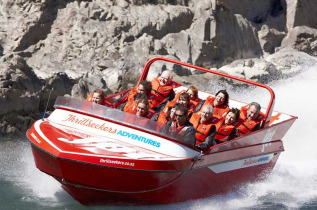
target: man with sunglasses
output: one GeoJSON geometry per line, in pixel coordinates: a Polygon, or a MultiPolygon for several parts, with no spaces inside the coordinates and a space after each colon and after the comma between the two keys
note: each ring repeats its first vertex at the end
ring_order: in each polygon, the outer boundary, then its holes
{"type": "Polygon", "coordinates": [[[179,104],[176,108],[173,120],[167,122],[166,124],[167,125],[162,128],[161,132],[162,132],[169,135],[174,138],[191,146],[195,146],[195,130],[192,125],[188,120],[187,118],[188,110],[184,105],[179,104]]]}

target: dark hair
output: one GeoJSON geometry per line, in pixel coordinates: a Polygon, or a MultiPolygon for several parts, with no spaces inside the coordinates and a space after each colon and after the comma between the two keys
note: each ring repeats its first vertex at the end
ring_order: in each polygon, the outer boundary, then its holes
{"type": "Polygon", "coordinates": [[[234,114],[235,114],[235,121],[238,121],[240,116],[240,110],[236,108],[231,108],[228,113],[231,112],[234,114]]]}
{"type": "Polygon", "coordinates": [[[188,93],[186,92],[182,92],[179,97],[179,98],[182,97],[186,100],[189,105],[190,100],[190,97],[188,93]]]}
{"type": "Polygon", "coordinates": [[[184,112],[184,116],[188,117],[187,116],[188,112],[188,108],[181,104],[178,104],[180,105],[176,107],[176,112],[178,110],[179,111],[183,111],[184,112]]]}
{"type": "Polygon", "coordinates": [[[176,109],[182,104],[177,103],[173,105],[173,106],[168,108],[168,113],[167,113],[169,117],[171,112],[171,111],[174,107],[176,109]]]}
{"type": "Polygon", "coordinates": [[[186,90],[189,91],[187,90],[192,90],[193,94],[195,98],[198,98],[198,90],[195,86],[191,86],[186,90]]]}
{"type": "Polygon", "coordinates": [[[141,99],[138,103],[138,104],[142,103],[146,105],[147,109],[149,107],[149,103],[147,99],[141,99]]]}
{"type": "Polygon", "coordinates": [[[225,98],[224,101],[224,105],[228,106],[229,100],[229,95],[227,91],[225,90],[220,90],[216,93],[215,97],[216,96],[221,93],[224,94],[225,98]]]}
{"type": "Polygon", "coordinates": [[[148,100],[147,94],[146,96],[144,93],[136,93],[133,98],[133,100],[138,100],[136,99],[143,100],[148,100]]]}
{"type": "Polygon", "coordinates": [[[106,96],[102,90],[97,88],[97,89],[94,90],[93,93],[98,93],[100,96],[102,100],[103,100],[105,96],[106,96]]]}
{"type": "Polygon", "coordinates": [[[144,87],[146,93],[149,94],[152,89],[152,85],[151,82],[150,82],[146,80],[143,80],[138,84],[141,85],[144,87]]]}

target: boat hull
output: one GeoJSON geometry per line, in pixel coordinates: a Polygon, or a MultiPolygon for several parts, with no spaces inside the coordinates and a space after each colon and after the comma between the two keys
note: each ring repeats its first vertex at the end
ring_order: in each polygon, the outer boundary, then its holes
{"type": "MultiPolygon", "coordinates": [[[[114,203],[119,204],[135,203],[133,204],[174,203],[216,195],[222,194],[233,190],[246,183],[265,178],[272,170],[280,154],[279,152],[270,155],[270,160],[268,163],[221,172],[215,172],[212,166],[208,166],[194,169],[187,171],[166,171],[126,170],[115,168],[101,166],[57,157],[43,150],[34,144],[32,144],[32,149],[37,167],[42,171],[52,176],[61,183],[63,188],[76,200],[85,205],[97,205],[114,203]]],[[[236,161],[245,162],[250,159],[234,160],[236,161]]],[[[230,165],[230,161],[222,164],[230,165]]],[[[261,156],[250,158],[259,159],[261,156]]]]}

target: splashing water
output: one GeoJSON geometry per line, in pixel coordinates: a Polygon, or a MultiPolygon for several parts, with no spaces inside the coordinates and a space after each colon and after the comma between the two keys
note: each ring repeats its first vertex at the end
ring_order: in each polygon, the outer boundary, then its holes
{"type": "MultiPolygon", "coordinates": [[[[260,208],[267,209],[296,208],[317,209],[317,152],[315,152],[317,145],[317,141],[314,132],[317,128],[315,108],[317,105],[314,92],[317,88],[317,78],[316,65],[301,74],[289,79],[281,81],[271,86],[276,95],[276,99],[275,110],[294,115],[299,117],[285,136],[283,140],[285,151],[281,155],[271,175],[265,181],[249,184],[237,191],[224,195],[218,196],[177,204],[160,206],[140,207],[146,209],[152,208],[169,209],[249,209],[260,208]]],[[[39,171],[35,166],[29,143],[25,141],[13,139],[13,140],[0,140],[0,157],[2,161],[0,168],[0,182],[2,187],[0,190],[0,201],[1,205],[0,209],[26,209],[39,208],[60,209],[61,207],[67,209],[84,209],[89,208],[82,206],[71,198],[60,186],[60,184],[51,177],[39,171]]],[[[245,94],[237,90],[229,93],[231,97],[244,99],[245,94]]],[[[253,101],[261,101],[260,96],[253,101]]],[[[93,207],[93,209],[98,209],[102,207],[93,207]]],[[[113,209],[117,207],[109,207],[113,209]]]]}

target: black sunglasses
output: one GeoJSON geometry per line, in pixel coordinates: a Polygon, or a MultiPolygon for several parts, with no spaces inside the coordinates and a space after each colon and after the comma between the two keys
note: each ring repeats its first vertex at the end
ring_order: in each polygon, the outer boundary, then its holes
{"type": "Polygon", "coordinates": [[[175,113],[174,116],[177,117],[183,117],[185,115],[179,115],[175,113]]]}

